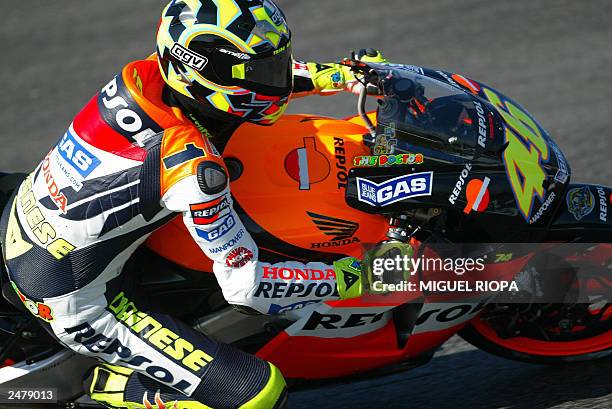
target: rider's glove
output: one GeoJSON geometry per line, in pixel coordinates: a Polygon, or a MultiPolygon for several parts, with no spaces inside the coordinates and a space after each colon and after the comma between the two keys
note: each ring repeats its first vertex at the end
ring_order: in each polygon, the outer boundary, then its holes
{"type": "MultiPolygon", "coordinates": [[[[335,93],[344,90],[359,94],[362,86],[357,80],[349,67],[336,63],[326,64],[308,63],[308,68],[311,74],[311,78],[314,86],[314,92],[322,95],[335,93]]],[[[358,59],[365,62],[386,63],[387,61],[380,52],[372,48],[360,50],[357,56],[358,59]]]]}
{"type": "Polygon", "coordinates": [[[382,294],[387,293],[386,284],[397,284],[410,279],[410,273],[411,259],[413,255],[413,249],[409,244],[398,242],[386,242],[366,253],[363,262],[351,257],[339,260],[334,263],[336,274],[338,292],[341,299],[356,298],[368,293],[373,294],[382,294]]]}

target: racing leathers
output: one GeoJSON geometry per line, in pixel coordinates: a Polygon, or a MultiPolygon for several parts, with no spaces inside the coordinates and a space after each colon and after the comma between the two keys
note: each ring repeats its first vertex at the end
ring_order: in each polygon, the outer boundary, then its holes
{"type": "MultiPolygon", "coordinates": [[[[222,158],[208,138],[208,131],[197,125],[178,108],[167,105],[163,100],[164,84],[155,60],[143,60],[129,64],[94,96],[75,118],[64,135],[20,186],[4,210],[1,221],[3,254],[11,284],[23,303],[63,345],[75,351],[121,367],[105,366],[97,368],[89,391],[93,397],[111,406],[131,407],[124,402],[151,402],[184,401],[183,407],[244,408],[259,407],[281,407],[285,392],[282,375],[273,365],[210,339],[169,316],[149,308],[136,292],[127,287],[122,270],[128,258],[146,239],[150,233],[180,213],[188,230],[205,254],[214,261],[214,273],[228,302],[245,310],[266,313],[275,312],[271,299],[256,294],[262,283],[287,305],[338,298],[333,265],[290,261],[273,264],[258,261],[258,248],[233,208],[227,171],[222,158]],[[306,298],[299,289],[307,285],[314,287],[306,298]],[[109,390],[123,390],[121,398],[105,392],[109,390]]],[[[307,93],[317,91],[308,69],[311,64],[295,63],[300,75],[295,81],[298,92],[307,93]]],[[[317,71],[330,69],[319,65],[317,71]]]]}

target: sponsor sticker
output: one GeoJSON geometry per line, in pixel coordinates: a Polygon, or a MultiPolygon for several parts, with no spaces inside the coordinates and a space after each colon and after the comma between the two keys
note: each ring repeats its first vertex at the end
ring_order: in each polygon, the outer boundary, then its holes
{"type": "Polygon", "coordinates": [[[433,172],[422,172],[420,173],[410,174],[401,176],[379,183],[374,182],[363,178],[356,178],[358,192],[358,200],[375,207],[383,207],[402,200],[414,197],[423,196],[430,196],[432,191],[433,172]]]}
{"type": "Polygon", "coordinates": [[[269,279],[276,280],[280,279],[285,280],[336,280],[335,270],[330,268],[325,270],[319,269],[308,269],[310,268],[303,269],[283,267],[279,268],[279,267],[264,266],[263,269],[262,279],[269,279]]]}
{"type": "Polygon", "coordinates": [[[50,196],[53,201],[60,211],[65,214],[67,209],[68,201],[64,193],[62,193],[51,172],[50,160],[51,154],[51,150],[46,156],[41,166],[45,183],[50,196]]]}
{"type": "Polygon", "coordinates": [[[213,254],[217,254],[225,251],[236,245],[241,239],[244,236],[245,232],[243,229],[240,229],[232,238],[223,244],[223,245],[211,248],[208,250],[213,254]]]}
{"type": "Polygon", "coordinates": [[[226,215],[229,211],[230,205],[226,195],[225,195],[220,198],[207,202],[195,204],[191,204],[190,207],[191,215],[195,224],[202,225],[210,224],[218,220],[222,216],[226,215]]]}
{"type": "Polygon", "coordinates": [[[344,139],[336,137],[334,137],[334,150],[336,162],[335,161],[337,171],[336,176],[338,184],[338,189],[346,189],[348,177],[346,163],[346,154],[344,146],[344,139]]]}
{"type": "Polygon", "coordinates": [[[485,113],[481,103],[475,100],[474,101],[474,105],[475,105],[478,117],[478,134],[477,141],[479,146],[484,149],[486,147],[487,131],[487,126],[485,117],[485,113]]]}
{"type": "Polygon", "coordinates": [[[207,230],[196,228],[196,234],[201,238],[207,241],[211,242],[216,240],[228,233],[236,224],[234,217],[231,214],[223,219],[221,224],[213,229],[207,230]]]}
{"type": "Polygon", "coordinates": [[[472,163],[467,163],[462,170],[453,190],[451,195],[448,200],[451,204],[455,204],[456,201],[460,195],[466,180],[472,168],[472,163]]]}
{"type": "Polygon", "coordinates": [[[384,324],[383,318],[386,312],[356,313],[350,313],[346,314],[342,313],[334,314],[324,314],[314,311],[302,328],[303,331],[311,331],[330,330],[335,331],[341,329],[348,329],[358,327],[363,327],[370,326],[379,327],[383,325],[376,325],[376,323],[384,324]]]}
{"type": "Polygon", "coordinates": [[[591,213],[595,206],[595,201],[594,196],[591,191],[587,186],[577,188],[573,188],[569,190],[566,197],[566,201],[569,212],[573,215],[576,220],[579,221],[584,217],[591,213]]]}
{"type": "Polygon", "coordinates": [[[284,161],[284,168],[288,175],[294,180],[299,183],[299,190],[310,190],[311,186],[324,180],[329,176],[331,169],[329,161],[325,155],[317,149],[315,137],[307,137],[303,139],[303,146],[295,149],[288,153],[284,161]]]}
{"type": "Polygon", "coordinates": [[[554,201],[556,197],[556,195],[554,191],[553,190],[548,197],[538,210],[531,218],[529,222],[531,224],[535,223],[536,222],[540,219],[542,215],[550,206],[554,201]]]}
{"type": "Polygon", "coordinates": [[[205,67],[208,62],[208,58],[203,56],[184,47],[177,43],[174,43],[173,47],[171,48],[170,53],[172,55],[184,64],[196,70],[200,71],[205,67]]]}
{"type": "Polygon", "coordinates": [[[263,5],[266,12],[270,18],[276,26],[285,26],[285,20],[283,15],[279,8],[273,2],[268,0],[264,0],[263,5]]]}
{"type": "Polygon", "coordinates": [[[219,48],[218,51],[225,54],[231,55],[236,58],[243,60],[250,60],[251,58],[248,54],[241,52],[237,52],[232,50],[221,48],[219,48]]]}
{"type": "Polygon", "coordinates": [[[315,304],[320,302],[322,300],[310,300],[298,302],[284,306],[272,303],[269,309],[268,314],[278,314],[296,310],[301,309],[309,305],[315,304]]]}
{"type": "Polygon", "coordinates": [[[85,178],[101,164],[100,160],[76,139],[69,129],[57,146],[57,150],[60,156],[84,178],[85,178]]]}
{"type": "Polygon", "coordinates": [[[273,298],[279,298],[294,297],[303,298],[311,296],[319,298],[334,296],[338,296],[336,285],[328,282],[312,282],[308,283],[294,282],[290,283],[284,282],[269,282],[260,282],[254,294],[255,297],[268,299],[273,298]]]}
{"type": "Polygon", "coordinates": [[[401,165],[423,164],[424,160],[423,154],[419,153],[415,154],[411,153],[403,153],[405,154],[389,155],[357,156],[353,158],[353,165],[357,167],[369,167],[401,165]]]}
{"type": "Polygon", "coordinates": [[[19,256],[28,251],[32,245],[24,240],[22,236],[22,231],[17,221],[16,210],[16,205],[20,205],[25,216],[27,223],[23,225],[50,254],[58,260],[60,260],[72,251],[77,248],[66,240],[58,236],[54,228],[45,218],[43,213],[40,209],[32,188],[32,179],[30,174],[23,182],[19,193],[11,211],[7,227],[6,238],[5,242],[6,248],[6,259],[9,260],[19,256]]]}
{"type": "Polygon", "coordinates": [[[483,180],[475,179],[470,180],[466,187],[466,193],[467,203],[464,209],[464,213],[468,214],[472,211],[481,212],[485,211],[489,204],[490,196],[488,187],[490,182],[490,178],[486,177],[483,180]]]}
{"type": "Polygon", "coordinates": [[[172,371],[156,362],[154,357],[139,354],[142,350],[135,351],[124,344],[116,329],[112,333],[104,334],[97,331],[87,321],[73,327],[65,328],[66,333],[71,335],[73,342],[80,344],[98,357],[102,356],[107,360],[111,359],[125,363],[132,367],[137,368],[150,377],[158,381],[165,383],[182,392],[189,393],[193,391],[194,385],[206,368],[214,359],[207,351],[200,349],[203,345],[195,345],[150,315],[136,307],[134,302],[121,292],[105,307],[115,317],[119,323],[129,330],[158,353],[162,354],[180,366],[172,371]]]}
{"type": "Polygon", "coordinates": [[[607,222],[607,214],[608,206],[606,200],[606,194],[604,188],[600,187],[596,188],[598,194],[599,200],[599,217],[600,221],[605,222],[607,222]]]}
{"type": "Polygon", "coordinates": [[[253,253],[248,249],[244,247],[239,247],[230,251],[230,252],[226,258],[226,266],[233,268],[239,268],[243,266],[248,262],[253,259],[253,253]]]}
{"type": "Polygon", "coordinates": [[[339,246],[360,242],[359,237],[353,237],[359,227],[359,223],[310,212],[306,212],[310,217],[317,228],[326,235],[331,237],[330,241],[326,242],[311,243],[311,248],[315,248],[339,246]]]}
{"type": "Polygon", "coordinates": [[[144,147],[147,140],[157,133],[163,131],[161,127],[146,114],[134,100],[132,96],[126,87],[121,74],[113,78],[100,92],[98,98],[98,105],[101,115],[109,126],[132,143],[136,143],[139,146],[144,147]]]}
{"type": "Polygon", "coordinates": [[[389,155],[394,153],[397,144],[397,140],[395,137],[396,131],[396,127],[395,123],[391,123],[385,126],[384,133],[376,136],[375,144],[373,150],[375,155],[389,155]]]}
{"type": "Polygon", "coordinates": [[[15,284],[11,280],[11,285],[26,308],[35,316],[47,322],[53,321],[54,319],[51,308],[47,305],[43,303],[34,301],[29,299],[23,294],[19,290],[15,284]]]}
{"type": "Polygon", "coordinates": [[[558,165],[558,169],[554,177],[554,180],[560,183],[566,183],[569,176],[569,171],[567,163],[565,157],[559,148],[553,143],[551,143],[550,146],[553,151],[554,151],[557,158],[558,165]]]}

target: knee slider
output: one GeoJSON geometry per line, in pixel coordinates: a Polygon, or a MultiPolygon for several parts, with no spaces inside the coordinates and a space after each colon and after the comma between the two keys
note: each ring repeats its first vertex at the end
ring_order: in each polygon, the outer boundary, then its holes
{"type": "Polygon", "coordinates": [[[227,173],[223,166],[213,161],[202,161],[197,168],[197,178],[198,184],[202,192],[208,195],[212,195],[217,194],[224,190],[227,187],[228,179],[227,173]]]}

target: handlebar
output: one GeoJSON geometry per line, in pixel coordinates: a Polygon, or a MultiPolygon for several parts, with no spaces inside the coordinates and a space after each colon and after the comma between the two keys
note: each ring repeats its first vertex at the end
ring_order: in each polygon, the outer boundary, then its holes
{"type": "Polygon", "coordinates": [[[372,138],[372,142],[374,142],[376,137],[376,130],[374,125],[370,119],[367,115],[365,108],[366,99],[368,94],[367,87],[362,87],[359,96],[357,109],[360,116],[365,123],[368,130],[372,138]]]}
{"type": "Polygon", "coordinates": [[[365,107],[366,99],[368,94],[373,95],[380,95],[381,92],[377,73],[366,63],[357,59],[353,56],[352,58],[346,58],[339,63],[341,64],[350,67],[355,75],[355,77],[362,85],[358,99],[357,112],[364,122],[372,138],[372,142],[374,142],[376,137],[376,130],[374,125],[367,115],[365,107]]]}

